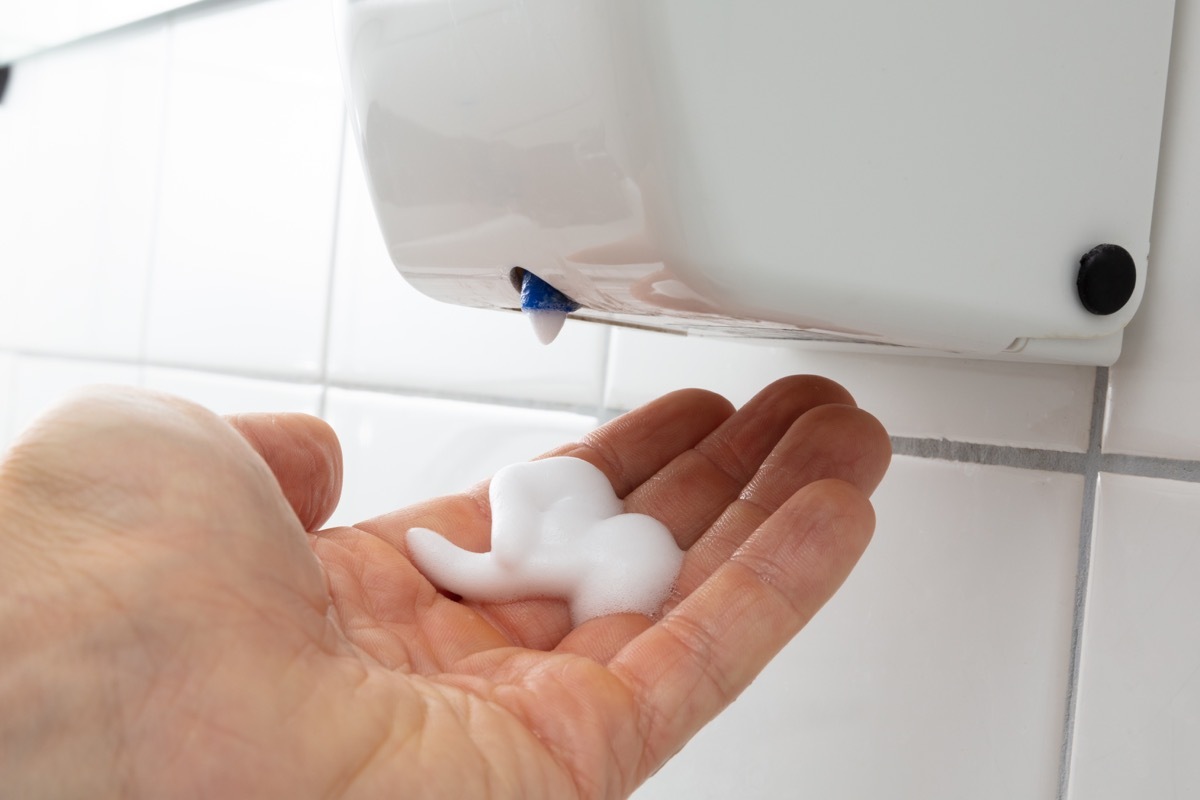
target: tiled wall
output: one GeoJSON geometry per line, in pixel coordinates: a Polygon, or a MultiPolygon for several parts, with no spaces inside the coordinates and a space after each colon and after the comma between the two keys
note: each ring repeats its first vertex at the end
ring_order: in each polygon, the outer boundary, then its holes
{"type": "Polygon", "coordinates": [[[517,317],[439,305],[408,288],[388,264],[345,127],[326,0],[213,3],[19,62],[0,110],[0,445],[71,388],[93,382],[129,383],[175,392],[222,412],[288,408],[322,415],[337,428],[346,454],[346,491],[335,521],[349,522],[476,481],[503,464],[534,455],[664,391],[687,385],[712,387],[740,403],[774,377],[816,371],[841,381],[890,428],[899,455],[876,497],[879,523],[875,541],[844,589],[738,702],[638,793],[639,798],[1104,798],[1200,796],[1200,587],[1191,570],[1200,568],[1200,314],[1200,8],[1179,0],[1149,286],[1120,362],[1113,370],[864,356],[680,338],[571,323],[554,346],[543,349],[517,317]]]}

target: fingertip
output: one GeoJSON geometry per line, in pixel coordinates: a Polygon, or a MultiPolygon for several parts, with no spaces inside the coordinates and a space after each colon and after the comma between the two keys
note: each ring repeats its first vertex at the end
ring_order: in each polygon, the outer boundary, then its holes
{"type": "Polygon", "coordinates": [[[666,394],[638,408],[623,414],[587,434],[578,442],[555,449],[542,457],[566,455],[586,459],[605,472],[618,496],[623,497],[649,479],[681,453],[691,448],[725,423],[734,413],[734,407],[727,399],[713,392],[701,389],[683,389],[666,394]]]}
{"type": "Polygon", "coordinates": [[[855,399],[846,388],[834,380],[821,376],[809,374],[798,374],[784,377],[776,380],[764,387],[751,402],[772,398],[794,398],[803,398],[802,407],[807,408],[830,404],[857,406],[855,399]]]}
{"type": "Polygon", "coordinates": [[[823,452],[825,460],[843,465],[842,469],[829,473],[829,477],[837,477],[850,482],[869,495],[875,490],[886,473],[892,457],[892,448],[890,436],[880,421],[873,415],[855,406],[843,404],[826,404],[810,409],[797,420],[789,433],[803,444],[806,452],[815,449],[823,452]]]}
{"type": "Polygon", "coordinates": [[[585,442],[607,440],[632,429],[644,429],[645,435],[662,434],[664,426],[687,421],[687,426],[678,433],[690,443],[718,427],[736,412],[736,408],[727,398],[715,392],[699,388],[686,388],[669,392],[615,418],[595,430],[586,438],[585,442]]]}
{"type": "Polygon", "coordinates": [[[702,415],[724,418],[733,414],[736,408],[732,402],[722,395],[713,391],[701,388],[684,388],[667,393],[653,402],[676,406],[686,406],[693,411],[702,415]]]}

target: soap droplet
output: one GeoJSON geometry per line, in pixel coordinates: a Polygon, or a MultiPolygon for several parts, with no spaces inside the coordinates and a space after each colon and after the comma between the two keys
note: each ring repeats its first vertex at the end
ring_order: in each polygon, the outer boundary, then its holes
{"type": "Polygon", "coordinates": [[[530,320],[536,336],[542,344],[548,344],[554,340],[560,331],[568,314],[578,309],[579,304],[532,273],[525,272],[522,279],[521,296],[521,308],[530,320]]]}
{"type": "Polygon", "coordinates": [[[538,341],[547,346],[557,337],[565,322],[568,312],[556,310],[529,309],[524,312],[530,321],[538,341]]]}

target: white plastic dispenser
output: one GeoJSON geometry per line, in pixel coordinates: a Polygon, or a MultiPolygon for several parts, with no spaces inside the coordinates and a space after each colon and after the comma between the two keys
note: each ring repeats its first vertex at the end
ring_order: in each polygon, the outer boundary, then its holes
{"type": "Polygon", "coordinates": [[[709,335],[823,341],[847,347],[1090,364],[1111,364],[1149,277],[1147,258],[1174,5],[1173,0],[1010,0],[975,3],[929,0],[828,3],[800,0],[336,0],[353,121],[377,213],[392,260],[414,286],[437,299],[474,306],[516,310],[529,273],[565,297],[571,316],[610,323],[709,335]]]}

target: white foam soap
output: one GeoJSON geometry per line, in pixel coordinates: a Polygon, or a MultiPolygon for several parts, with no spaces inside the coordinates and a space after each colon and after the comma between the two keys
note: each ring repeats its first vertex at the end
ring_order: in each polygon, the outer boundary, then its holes
{"type": "Polygon", "coordinates": [[[428,528],[413,528],[406,533],[410,559],[435,586],[474,601],[501,602],[534,597],[564,598],[569,602],[573,624],[609,614],[631,611],[654,616],[661,608],[679,572],[684,555],[663,523],[645,514],[627,513],[604,474],[590,463],[572,457],[556,457],[504,467],[492,478],[489,495],[493,517],[490,553],[476,553],[462,549],[428,528]]]}

